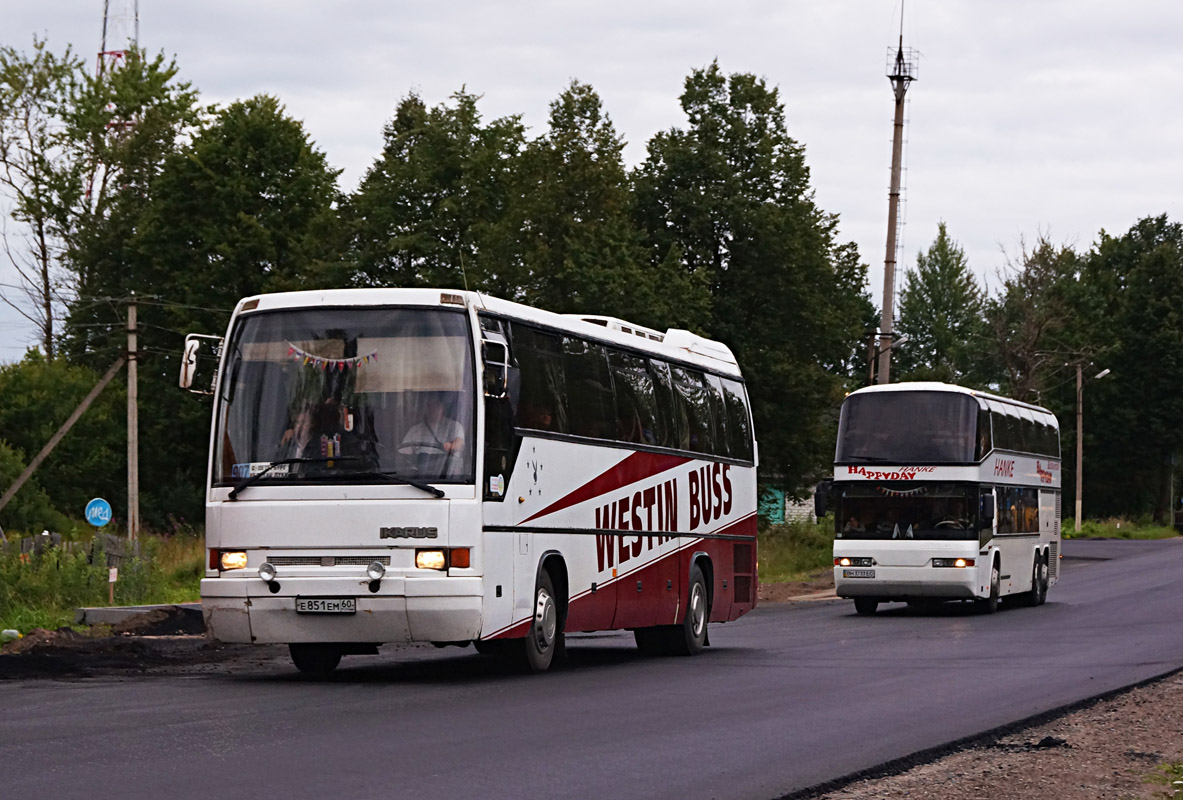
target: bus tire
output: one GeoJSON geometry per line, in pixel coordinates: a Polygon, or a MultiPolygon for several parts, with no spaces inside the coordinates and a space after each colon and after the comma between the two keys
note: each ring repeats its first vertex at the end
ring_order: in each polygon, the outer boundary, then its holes
{"type": "Polygon", "coordinates": [[[324,677],[334,671],[339,664],[342,656],[341,649],[333,645],[308,643],[294,643],[289,645],[289,652],[294,665],[302,673],[317,677],[324,677]]]}
{"type": "Polygon", "coordinates": [[[988,598],[976,601],[978,608],[981,613],[992,614],[998,610],[1000,603],[1000,584],[1001,580],[999,564],[997,560],[993,560],[992,565],[990,583],[990,593],[988,598]]]}
{"type": "Polygon", "coordinates": [[[1045,554],[1041,553],[1036,555],[1037,573],[1039,584],[1039,593],[1035,603],[1036,606],[1042,605],[1046,602],[1050,579],[1050,571],[1045,554]]]}
{"type": "Polygon", "coordinates": [[[557,602],[554,595],[553,583],[549,573],[544,570],[540,573],[534,594],[533,615],[529,629],[523,645],[526,665],[531,672],[540,673],[549,669],[557,651],[561,645],[561,633],[558,629],[559,611],[557,602]]]}
{"type": "Polygon", "coordinates": [[[866,616],[875,614],[879,601],[873,598],[863,597],[856,597],[854,600],[855,609],[857,614],[866,616]]]}
{"type": "Polygon", "coordinates": [[[682,624],[670,627],[667,646],[670,655],[684,656],[697,655],[703,651],[707,637],[707,629],[710,611],[709,604],[709,595],[704,576],[700,567],[696,564],[691,567],[686,610],[682,624]]]}

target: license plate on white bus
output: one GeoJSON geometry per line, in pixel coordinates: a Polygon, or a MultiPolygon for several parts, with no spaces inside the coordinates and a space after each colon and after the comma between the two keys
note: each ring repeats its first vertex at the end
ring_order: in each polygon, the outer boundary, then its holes
{"type": "Polygon", "coordinates": [[[875,569],[844,569],[842,574],[843,578],[875,578],[875,569]]]}
{"type": "Polygon", "coordinates": [[[297,613],[306,614],[356,614],[356,598],[313,598],[297,597],[295,601],[297,613]]]}

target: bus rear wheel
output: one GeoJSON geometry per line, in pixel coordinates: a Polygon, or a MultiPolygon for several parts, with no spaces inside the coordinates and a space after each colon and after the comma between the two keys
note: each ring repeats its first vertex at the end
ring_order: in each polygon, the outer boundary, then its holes
{"type": "Polygon", "coordinates": [[[686,610],[682,624],[672,626],[668,629],[666,646],[668,654],[679,656],[699,655],[703,650],[707,639],[707,629],[710,611],[707,585],[701,568],[696,564],[691,568],[686,610]]]}
{"type": "Polygon", "coordinates": [[[1036,553],[1034,560],[1032,579],[1032,588],[1027,598],[1028,605],[1033,606],[1043,605],[1046,601],[1049,580],[1047,564],[1042,553],[1036,553]]]}
{"type": "Polygon", "coordinates": [[[875,614],[879,601],[873,598],[858,597],[854,599],[855,610],[860,615],[871,615],[875,614]]]}
{"type": "Polygon", "coordinates": [[[324,677],[334,671],[339,664],[343,653],[340,648],[333,645],[305,643],[294,643],[289,645],[289,651],[293,663],[300,672],[317,677],[324,677]]]}

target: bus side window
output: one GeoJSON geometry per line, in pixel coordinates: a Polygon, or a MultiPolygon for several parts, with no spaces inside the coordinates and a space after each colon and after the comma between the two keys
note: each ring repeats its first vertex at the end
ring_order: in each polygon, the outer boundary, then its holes
{"type": "Polygon", "coordinates": [[[567,432],[567,389],[560,337],[516,323],[511,323],[513,337],[511,345],[521,373],[521,398],[516,424],[523,428],[563,433],[567,432]]]}
{"type": "Polygon", "coordinates": [[[643,358],[615,350],[609,350],[609,362],[614,393],[617,422],[616,438],[620,441],[652,445],[657,444],[657,398],[652,378],[647,369],[643,358]]]}
{"type": "Polygon", "coordinates": [[[680,449],[688,449],[689,441],[686,413],[681,399],[674,390],[669,365],[662,361],[649,359],[649,369],[657,395],[659,414],[659,427],[658,444],[665,447],[680,449]]]}
{"type": "Polygon", "coordinates": [[[715,452],[714,431],[711,409],[710,398],[701,373],[680,367],[671,367],[675,390],[675,395],[679,397],[684,406],[688,424],[688,432],[687,449],[697,452],[710,454],[715,452]]]}
{"type": "Polygon", "coordinates": [[[605,348],[601,345],[569,336],[563,339],[565,377],[568,409],[568,432],[575,435],[600,439],[615,439],[615,411],[612,385],[605,348]]]}
{"type": "Polygon", "coordinates": [[[740,382],[725,378],[721,380],[722,395],[726,416],[727,450],[731,457],[744,460],[753,459],[752,444],[752,431],[750,417],[744,385],[740,382]]]}

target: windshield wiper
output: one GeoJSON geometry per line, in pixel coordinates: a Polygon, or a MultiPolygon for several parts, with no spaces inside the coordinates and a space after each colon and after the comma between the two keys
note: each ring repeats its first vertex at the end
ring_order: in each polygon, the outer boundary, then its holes
{"type": "Polygon", "coordinates": [[[271,463],[262,471],[239,482],[232,488],[229,494],[229,500],[234,501],[238,495],[251,486],[257,483],[265,476],[278,466],[311,463],[324,463],[338,461],[357,461],[359,457],[347,456],[337,456],[335,457],[300,458],[292,458],[282,459],[271,463]]]}
{"type": "Polygon", "coordinates": [[[338,473],[328,476],[335,479],[364,478],[377,478],[389,482],[407,485],[433,495],[438,498],[442,498],[446,495],[443,490],[418,480],[403,476],[393,471],[358,471],[354,472],[338,473]]]}
{"type": "Polygon", "coordinates": [[[858,455],[849,455],[843,460],[858,461],[862,461],[870,463],[892,463],[892,460],[883,457],[857,454],[858,455]]]}

